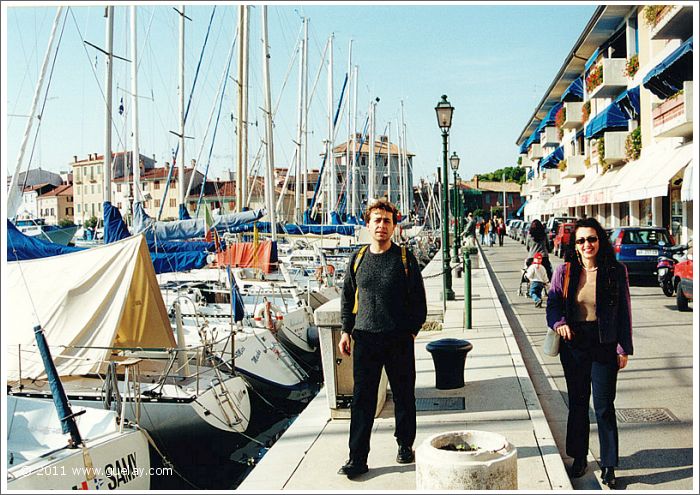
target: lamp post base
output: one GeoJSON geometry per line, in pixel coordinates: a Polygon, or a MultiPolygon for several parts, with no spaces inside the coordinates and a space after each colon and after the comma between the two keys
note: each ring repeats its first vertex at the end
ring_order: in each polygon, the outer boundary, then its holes
{"type": "Polygon", "coordinates": [[[452,289],[448,288],[445,292],[446,296],[446,300],[451,301],[455,300],[455,293],[452,289]]]}

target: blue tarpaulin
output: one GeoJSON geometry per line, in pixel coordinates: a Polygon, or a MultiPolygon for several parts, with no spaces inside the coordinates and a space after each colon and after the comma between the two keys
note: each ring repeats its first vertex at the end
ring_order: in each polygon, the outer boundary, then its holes
{"type": "Polygon", "coordinates": [[[191,219],[186,207],[184,204],[180,204],[179,207],[179,219],[182,220],[187,220],[191,219]]]}
{"type": "Polygon", "coordinates": [[[176,252],[157,253],[151,252],[150,254],[156,274],[172,272],[179,272],[206,267],[208,253],[204,252],[191,252],[176,252]]]}
{"type": "Polygon", "coordinates": [[[7,221],[7,261],[17,261],[28,260],[66,254],[83,250],[83,248],[65,246],[26,235],[19,231],[9,219],[7,221]]]}
{"type": "Polygon", "coordinates": [[[628,119],[633,119],[639,116],[640,108],[640,103],[639,99],[640,91],[639,85],[635,87],[627,90],[616,98],[615,102],[623,113],[627,115],[628,119]]]}
{"type": "Polygon", "coordinates": [[[579,102],[583,101],[583,78],[579,77],[572,82],[567,88],[562,95],[560,99],[561,102],[579,102]]]}
{"type": "Polygon", "coordinates": [[[665,99],[673,95],[683,88],[683,81],[693,81],[693,37],[691,36],[646,75],[643,81],[643,86],[661,99],[665,99]]]}
{"type": "Polygon", "coordinates": [[[564,150],[563,146],[559,146],[551,153],[541,160],[539,164],[540,168],[547,168],[549,169],[556,168],[558,163],[564,158],[564,150]]]}
{"type": "Polygon", "coordinates": [[[131,235],[124,221],[118,208],[114,207],[111,202],[105,201],[103,205],[104,243],[107,244],[129,237],[131,235]]]}
{"type": "Polygon", "coordinates": [[[584,136],[589,139],[598,137],[603,133],[607,131],[620,130],[628,130],[628,116],[623,113],[617,103],[614,102],[609,105],[601,112],[594,117],[586,127],[584,136]]]}

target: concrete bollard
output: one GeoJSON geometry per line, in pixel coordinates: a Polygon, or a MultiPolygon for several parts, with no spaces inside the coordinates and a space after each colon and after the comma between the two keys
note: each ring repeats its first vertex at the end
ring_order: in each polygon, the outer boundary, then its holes
{"type": "Polygon", "coordinates": [[[416,450],[416,490],[517,490],[517,449],[502,435],[485,431],[465,430],[437,434],[426,439],[416,450]]]}

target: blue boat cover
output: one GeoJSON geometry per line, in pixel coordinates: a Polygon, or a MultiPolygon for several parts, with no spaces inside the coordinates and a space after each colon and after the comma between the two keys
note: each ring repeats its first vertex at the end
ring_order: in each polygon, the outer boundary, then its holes
{"type": "MultiPolygon", "coordinates": [[[[134,206],[134,233],[145,232],[147,239],[155,238],[160,241],[202,238],[206,236],[206,223],[204,218],[166,222],[157,222],[146,213],[141,203],[137,202],[134,206]]],[[[226,232],[235,232],[238,226],[257,220],[265,214],[264,208],[225,215],[214,215],[212,228],[221,233],[226,232]]]]}
{"type": "Polygon", "coordinates": [[[551,169],[556,168],[558,163],[564,158],[564,150],[563,146],[559,146],[551,153],[541,160],[539,164],[541,168],[551,169]]]}
{"type": "Polygon", "coordinates": [[[596,138],[606,131],[617,130],[628,130],[628,117],[620,108],[616,101],[607,106],[604,110],[594,117],[586,127],[584,136],[589,139],[596,138]]]}
{"type": "Polygon", "coordinates": [[[233,318],[236,323],[243,320],[245,316],[245,309],[243,304],[243,300],[240,294],[235,278],[232,274],[230,265],[227,265],[226,269],[229,282],[231,289],[231,303],[233,310],[233,318]]]}
{"type": "MultiPolygon", "coordinates": [[[[308,225],[304,224],[300,225],[296,224],[284,224],[278,223],[276,229],[277,233],[294,235],[313,234],[317,234],[321,235],[328,234],[355,235],[356,225],[340,225],[314,224],[308,225]]],[[[252,223],[242,224],[229,231],[235,233],[252,232],[256,226],[260,233],[271,233],[271,226],[269,222],[260,222],[252,223]]]]}
{"type": "Polygon", "coordinates": [[[572,82],[567,88],[562,95],[560,99],[561,102],[579,102],[583,101],[583,78],[579,77],[572,82]]]}
{"type": "Polygon", "coordinates": [[[334,225],[342,225],[343,223],[341,218],[338,212],[336,211],[331,211],[331,224],[334,225]]]}
{"type": "Polygon", "coordinates": [[[596,49],[586,62],[584,68],[584,72],[586,72],[587,73],[589,69],[593,64],[596,60],[599,54],[599,48],[596,48],[596,49]]]}
{"type": "Polygon", "coordinates": [[[179,219],[182,220],[186,220],[191,219],[186,207],[184,204],[180,204],[179,207],[179,219]]]}
{"type": "Polygon", "coordinates": [[[683,81],[693,81],[693,37],[691,36],[646,75],[643,80],[643,86],[661,99],[666,99],[676,93],[683,88],[683,81]]]}
{"type": "Polygon", "coordinates": [[[640,108],[640,103],[639,99],[640,95],[640,87],[636,85],[636,87],[626,90],[614,100],[615,102],[623,113],[627,115],[628,119],[633,119],[639,116],[640,108]]]}
{"type": "Polygon", "coordinates": [[[114,207],[108,200],[103,203],[104,244],[108,244],[131,236],[118,208],[114,207]]]}
{"type": "Polygon", "coordinates": [[[169,253],[182,252],[214,252],[216,247],[214,242],[198,241],[163,241],[154,239],[146,241],[150,252],[165,252],[169,253]]]}
{"type": "Polygon", "coordinates": [[[7,223],[7,261],[18,261],[35,259],[71,253],[85,249],[83,248],[65,246],[29,236],[19,231],[12,222],[8,218],[7,223]]]}
{"type": "Polygon", "coordinates": [[[206,267],[208,253],[204,252],[197,252],[191,251],[189,252],[175,252],[157,253],[151,252],[150,254],[156,274],[172,272],[179,272],[206,267]]]}

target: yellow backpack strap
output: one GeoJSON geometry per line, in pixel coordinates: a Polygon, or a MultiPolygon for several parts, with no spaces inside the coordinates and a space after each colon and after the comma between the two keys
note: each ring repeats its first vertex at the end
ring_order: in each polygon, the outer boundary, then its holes
{"type": "MultiPolygon", "coordinates": [[[[369,245],[364,245],[359,251],[355,259],[353,266],[353,270],[352,272],[353,276],[356,275],[360,262],[365,252],[369,245]]],[[[359,299],[359,290],[356,286],[354,307],[352,313],[356,315],[358,311],[359,299]]]]}
{"type": "Polygon", "coordinates": [[[408,278],[408,274],[409,272],[407,254],[407,249],[405,245],[402,245],[401,248],[402,263],[403,263],[405,273],[407,280],[408,278]]]}

